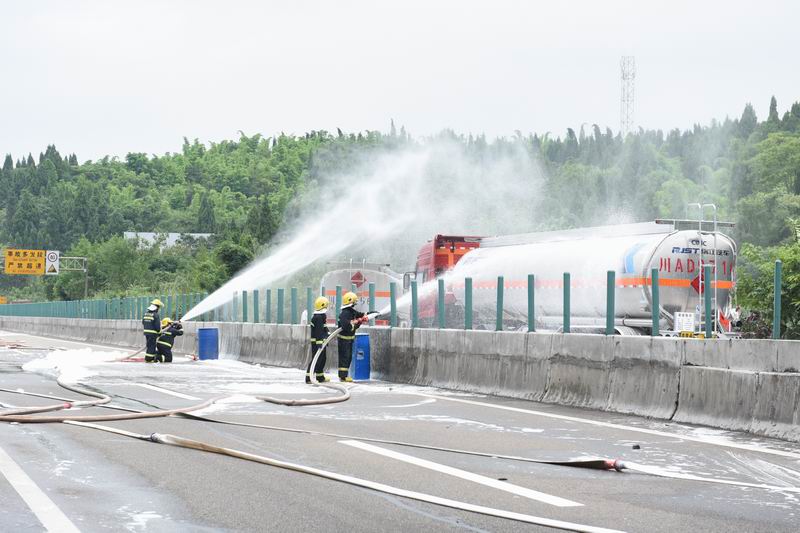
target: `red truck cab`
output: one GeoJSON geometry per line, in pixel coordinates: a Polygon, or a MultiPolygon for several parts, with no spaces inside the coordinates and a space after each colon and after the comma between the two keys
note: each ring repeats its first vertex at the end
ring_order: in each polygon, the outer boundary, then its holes
{"type": "MultiPolygon", "coordinates": [[[[415,278],[418,284],[422,284],[440,277],[446,272],[452,269],[464,255],[480,246],[481,237],[473,236],[457,236],[437,235],[420,248],[416,261],[415,278]]],[[[429,296],[420,298],[419,307],[419,317],[422,324],[432,324],[437,314],[437,302],[436,291],[429,296]]],[[[445,305],[452,304],[455,299],[451,291],[445,294],[445,305]]]]}

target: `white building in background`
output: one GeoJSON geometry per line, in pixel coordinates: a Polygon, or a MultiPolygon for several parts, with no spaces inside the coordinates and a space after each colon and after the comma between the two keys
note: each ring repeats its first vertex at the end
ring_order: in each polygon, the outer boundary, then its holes
{"type": "Polygon", "coordinates": [[[136,239],[140,241],[140,245],[150,246],[161,240],[162,242],[161,249],[168,248],[175,246],[182,237],[189,237],[196,240],[201,239],[207,239],[213,236],[213,233],[168,233],[146,232],[123,232],[124,239],[136,239]]]}

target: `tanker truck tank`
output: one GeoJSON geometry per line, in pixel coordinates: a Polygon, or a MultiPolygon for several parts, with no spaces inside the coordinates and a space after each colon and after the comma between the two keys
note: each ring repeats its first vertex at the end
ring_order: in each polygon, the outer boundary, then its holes
{"type": "MultiPolygon", "coordinates": [[[[320,291],[324,290],[324,294],[331,302],[328,312],[327,320],[332,323],[338,315],[340,303],[335,302],[336,292],[336,287],[340,286],[343,294],[349,291],[355,292],[359,298],[355,307],[359,312],[369,312],[389,306],[390,283],[394,282],[398,287],[402,285],[402,275],[392,270],[388,264],[366,262],[365,260],[356,261],[350,260],[331,262],[327,263],[327,267],[332,269],[324,274],[320,282],[320,291]],[[375,309],[369,309],[369,284],[375,284],[375,309]]],[[[384,320],[379,320],[375,323],[383,324],[384,320]]]]}
{"type": "Polygon", "coordinates": [[[666,329],[672,329],[675,312],[696,313],[702,306],[702,265],[711,265],[714,273],[707,286],[714,291],[715,317],[727,308],[734,282],[736,246],[731,238],[719,232],[694,230],[676,230],[672,227],[650,223],[483,239],[480,247],[467,254],[446,276],[458,302],[463,302],[464,277],[473,278],[473,309],[476,323],[493,324],[496,316],[496,285],[498,276],[504,276],[504,315],[506,323],[527,323],[527,275],[535,275],[535,313],[540,328],[556,329],[562,324],[563,304],[563,272],[571,274],[571,323],[575,326],[599,326],[605,323],[607,270],[615,271],[616,281],[615,323],[619,326],[628,326],[643,331],[651,325],[651,268],[659,271],[660,316],[665,322],[666,329]]]}

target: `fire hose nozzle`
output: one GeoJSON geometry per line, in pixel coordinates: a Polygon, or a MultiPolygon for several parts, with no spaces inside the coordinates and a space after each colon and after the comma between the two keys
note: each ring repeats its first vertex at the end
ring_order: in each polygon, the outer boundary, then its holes
{"type": "Polygon", "coordinates": [[[617,459],[613,460],[609,460],[608,459],[607,464],[609,464],[609,469],[613,469],[619,472],[623,470],[628,468],[627,464],[624,461],[617,459]]]}

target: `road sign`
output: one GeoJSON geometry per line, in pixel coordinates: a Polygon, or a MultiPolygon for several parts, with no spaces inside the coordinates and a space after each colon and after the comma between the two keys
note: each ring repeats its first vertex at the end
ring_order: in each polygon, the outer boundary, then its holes
{"type": "Polygon", "coordinates": [[[7,248],[5,252],[5,273],[15,275],[44,275],[45,271],[45,250],[12,249],[7,248]]]}
{"type": "Polygon", "coordinates": [[[56,251],[48,250],[45,257],[45,275],[58,275],[60,267],[60,252],[56,251]]]}

